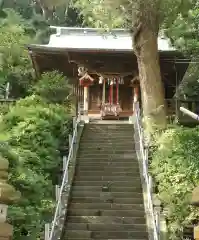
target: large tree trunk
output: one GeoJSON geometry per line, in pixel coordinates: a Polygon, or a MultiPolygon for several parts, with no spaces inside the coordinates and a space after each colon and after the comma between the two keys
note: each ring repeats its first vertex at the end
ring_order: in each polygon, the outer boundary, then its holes
{"type": "Polygon", "coordinates": [[[145,26],[140,23],[137,29],[137,33],[134,32],[133,41],[134,50],[137,57],[140,81],[142,99],[142,103],[144,119],[144,123],[147,131],[153,132],[157,129],[162,129],[166,128],[166,115],[163,82],[162,84],[160,69],[158,49],[157,39],[158,35],[158,31],[156,31],[156,28],[152,29],[146,25],[145,26]]]}

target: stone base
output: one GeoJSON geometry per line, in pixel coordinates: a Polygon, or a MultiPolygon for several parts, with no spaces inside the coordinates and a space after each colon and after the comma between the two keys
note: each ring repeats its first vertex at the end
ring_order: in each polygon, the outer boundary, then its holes
{"type": "Polygon", "coordinates": [[[135,122],[135,115],[134,114],[131,116],[129,116],[129,124],[134,124],[135,122]]]}
{"type": "Polygon", "coordinates": [[[198,240],[199,238],[199,225],[197,226],[195,226],[194,229],[194,239],[198,240]]]}
{"type": "Polygon", "coordinates": [[[81,115],[81,120],[85,122],[85,123],[89,123],[89,116],[83,115],[82,117],[81,115]]]}
{"type": "Polygon", "coordinates": [[[13,226],[7,223],[0,223],[0,240],[10,240],[13,234],[13,226]]]}

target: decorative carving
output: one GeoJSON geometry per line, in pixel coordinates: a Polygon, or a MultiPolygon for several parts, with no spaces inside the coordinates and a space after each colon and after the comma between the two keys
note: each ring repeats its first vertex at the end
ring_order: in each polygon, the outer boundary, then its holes
{"type": "Polygon", "coordinates": [[[78,76],[81,76],[80,80],[79,78],[80,84],[80,85],[87,86],[91,85],[92,84],[94,80],[88,73],[88,69],[82,66],[81,66],[79,67],[78,68],[78,76]]]}
{"type": "Polygon", "coordinates": [[[87,73],[88,69],[83,66],[79,66],[78,69],[78,76],[81,76],[82,77],[87,73]]]}
{"type": "Polygon", "coordinates": [[[138,87],[140,84],[139,76],[137,74],[131,81],[130,85],[132,86],[130,87],[138,87]]]}

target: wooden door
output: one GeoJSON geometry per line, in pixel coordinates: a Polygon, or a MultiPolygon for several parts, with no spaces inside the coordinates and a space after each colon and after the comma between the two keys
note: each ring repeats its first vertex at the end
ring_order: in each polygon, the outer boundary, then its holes
{"type": "Polygon", "coordinates": [[[132,111],[133,107],[133,99],[132,88],[128,86],[122,85],[120,85],[119,94],[119,101],[123,112],[124,111],[132,111]]]}
{"type": "Polygon", "coordinates": [[[102,84],[93,84],[93,85],[89,87],[89,110],[94,111],[99,111],[100,109],[100,107],[102,99],[102,84]]]}

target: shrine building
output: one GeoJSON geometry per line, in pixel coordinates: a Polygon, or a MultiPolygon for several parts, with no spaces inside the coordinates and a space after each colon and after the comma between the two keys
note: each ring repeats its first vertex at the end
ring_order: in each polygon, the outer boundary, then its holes
{"type": "MultiPolygon", "coordinates": [[[[73,87],[73,92],[76,97],[77,104],[85,121],[89,121],[89,119],[96,118],[108,119],[110,118],[123,119],[131,118],[133,114],[133,103],[140,99],[140,90],[139,86],[138,69],[136,57],[133,52],[131,35],[126,29],[116,29],[106,34],[102,29],[87,28],[55,27],[51,26],[56,32],[50,36],[49,44],[45,45],[40,45],[32,44],[27,47],[29,51],[35,71],[38,76],[44,72],[57,70],[64,74],[70,82],[73,87]]],[[[174,49],[167,38],[158,37],[158,46],[162,79],[165,91],[165,98],[168,114],[172,111],[170,101],[174,96],[176,88],[181,81],[188,67],[188,63],[183,61],[183,54],[174,49]]]]}

